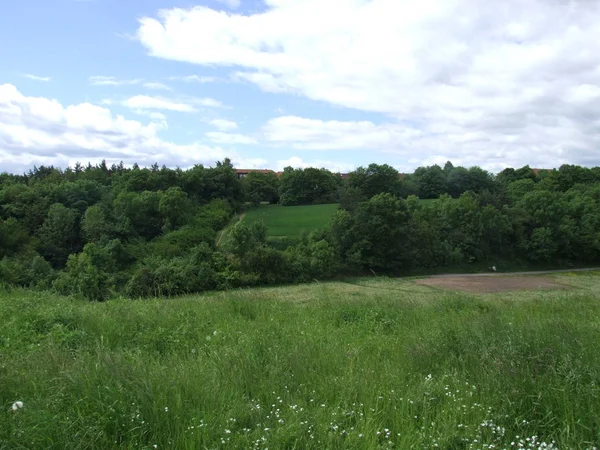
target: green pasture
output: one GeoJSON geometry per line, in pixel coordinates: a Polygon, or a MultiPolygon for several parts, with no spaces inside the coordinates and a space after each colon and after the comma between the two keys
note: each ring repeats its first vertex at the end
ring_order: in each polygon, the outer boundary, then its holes
{"type": "Polygon", "coordinates": [[[258,207],[248,210],[244,220],[249,223],[258,220],[263,220],[268,228],[268,236],[272,238],[297,237],[304,232],[309,232],[313,230],[327,227],[333,215],[338,208],[338,204],[324,204],[320,205],[292,206],[271,205],[258,207]]]}

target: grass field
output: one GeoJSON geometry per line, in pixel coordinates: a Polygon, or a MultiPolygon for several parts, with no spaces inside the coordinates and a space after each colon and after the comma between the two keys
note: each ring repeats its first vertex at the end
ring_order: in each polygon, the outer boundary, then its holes
{"type": "Polygon", "coordinates": [[[286,206],[272,205],[259,207],[248,210],[244,220],[249,222],[257,220],[263,220],[268,228],[268,236],[273,238],[296,237],[304,232],[326,227],[329,223],[333,215],[338,208],[338,204],[325,204],[321,205],[293,206],[286,206]]]}
{"type": "Polygon", "coordinates": [[[279,288],[244,290],[167,300],[132,301],[124,299],[101,303],[87,303],[42,293],[16,291],[0,293],[0,449],[166,448],[179,449],[370,449],[595,448],[600,440],[600,301],[600,272],[551,276],[552,280],[575,287],[568,291],[536,291],[496,294],[461,294],[415,284],[410,280],[367,279],[279,288]],[[14,401],[23,401],[23,408],[11,410],[14,401]]]}

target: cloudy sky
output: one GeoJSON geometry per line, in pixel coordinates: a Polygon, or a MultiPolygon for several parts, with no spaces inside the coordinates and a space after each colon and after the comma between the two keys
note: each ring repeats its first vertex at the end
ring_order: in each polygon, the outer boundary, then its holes
{"type": "Polygon", "coordinates": [[[21,172],[41,163],[62,166],[101,161],[190,167],[197,162],[210,165],[228,155],[238,167],[280,169],[285,166],[316,166],[345,171],[371,162],[388,163],[403,171],[448,160],[466,166],[478,165],[495,172],[507,166],[557,167],[564,163],[600,166],[600,1],[588,0],[278,0],[3,0],[0,4],[0,171],[21,172]]]}

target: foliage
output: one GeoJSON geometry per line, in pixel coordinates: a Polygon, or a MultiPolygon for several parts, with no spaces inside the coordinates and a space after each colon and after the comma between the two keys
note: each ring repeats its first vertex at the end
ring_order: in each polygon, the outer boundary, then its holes
{"type": "Polygon", "coordinates": [[[273,203],[277,203],[279,199],[279,179],[275,172],[267,172],[255,171],[250,173],[242,179],[242,188],[243,186],[246,201],[256,205],[260,204],[262,202],[273,203]]]}
{"type": "Polygon", "coordinates": [[[495,176],[477,167],[464,168],[449,163],[419,168],[412,174],[400,174],[390,165],[371,164],[353,171],[347,179],[324,169],[285,169],[279,180],[274,173],[252,172],[241,181],[227,158],[211,168],[197,165],[188,170],[172,169],[156,164],[146,168],[101,164],[70,168],[38,167],[22,175],[0,174],[0,284],[54,290],[66,295],[102,300],[126,294],[136,297],[163,295],[171,296],[209,290],[321,280],[360,272],[395,273],[454,270],[478,271],[496,265],[540,267],[600,264],[600,169],[565,165],[556,170],[506,169],[495,176]],[[276,202],[281,203],[242,210],[245,203],[276,202]]]}
{"type": "Polygon", "coordinates": [[[328,203],[335,203],[337,191],[341,183],[341,178],[337,175],[325,169],[308,168],[304,169],[295,169],[291,167],[286,167],[280,177],[279,193],[281,205],[287,206],[294,205],[304,205],[328,203]]]}
{"type": "Polygon", "coordinates": [[[81,247],[81,241],[79,235],[79,212],[73,209],[68,208],[59,203],[55,203],[50,207],[47,217],[42,226],[37,233],[40,243],[40,250],[41,254],[54,262],[57,267],[63,267],[66,262],[69,255],[77,252],[81,247]]]}
{"type": "Polygon", "coordinates": [[[366,198],[370,198],[378,194],[385,193],[389,193],[394,195],[398,195],[400,191],[400,181],[398,171],[392,167],[386,164],[381,165],[372,163],[366,168],[360,167],[349,174],[348,187],[360,190],[366,198]]]}
{"type": "Polygon", "coordinates": [[[409,216],[404,200],[398,200],[393,194],[379,194],[362,203],[353,211],[340,210],[334,217],[332,228],[332,235],[342,259],[355,267],[380,270],[397,269],[403,267],[406,263],[406,243],[408,239],[408,228],[409,216]]]}

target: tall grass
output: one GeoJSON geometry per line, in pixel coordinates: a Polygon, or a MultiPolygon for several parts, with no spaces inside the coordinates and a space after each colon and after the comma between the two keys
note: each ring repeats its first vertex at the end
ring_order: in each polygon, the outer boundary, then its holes
{"type": "Polygon", "coordinates": [[[172,448],[177,449],[230,448],[270,449],[433,448],[456,449],[503,448],[594,448],[600,438],[600,305],[598,301],[599,275],[560,276],[560,280],[577,288],[568,292],[535,292],[494,295],[471,295],[437,291],[408,281],[363,279],[353,283],[331,283],[282,288],[247,290],[167,300],[133,301],[124,299],[101,303],[89,303],[37,293],[18,291],[0,293],[0,449],[29,448],[172,448]],[[13,412],[10,406],[19,399],[24,407],[13,412]]]}

